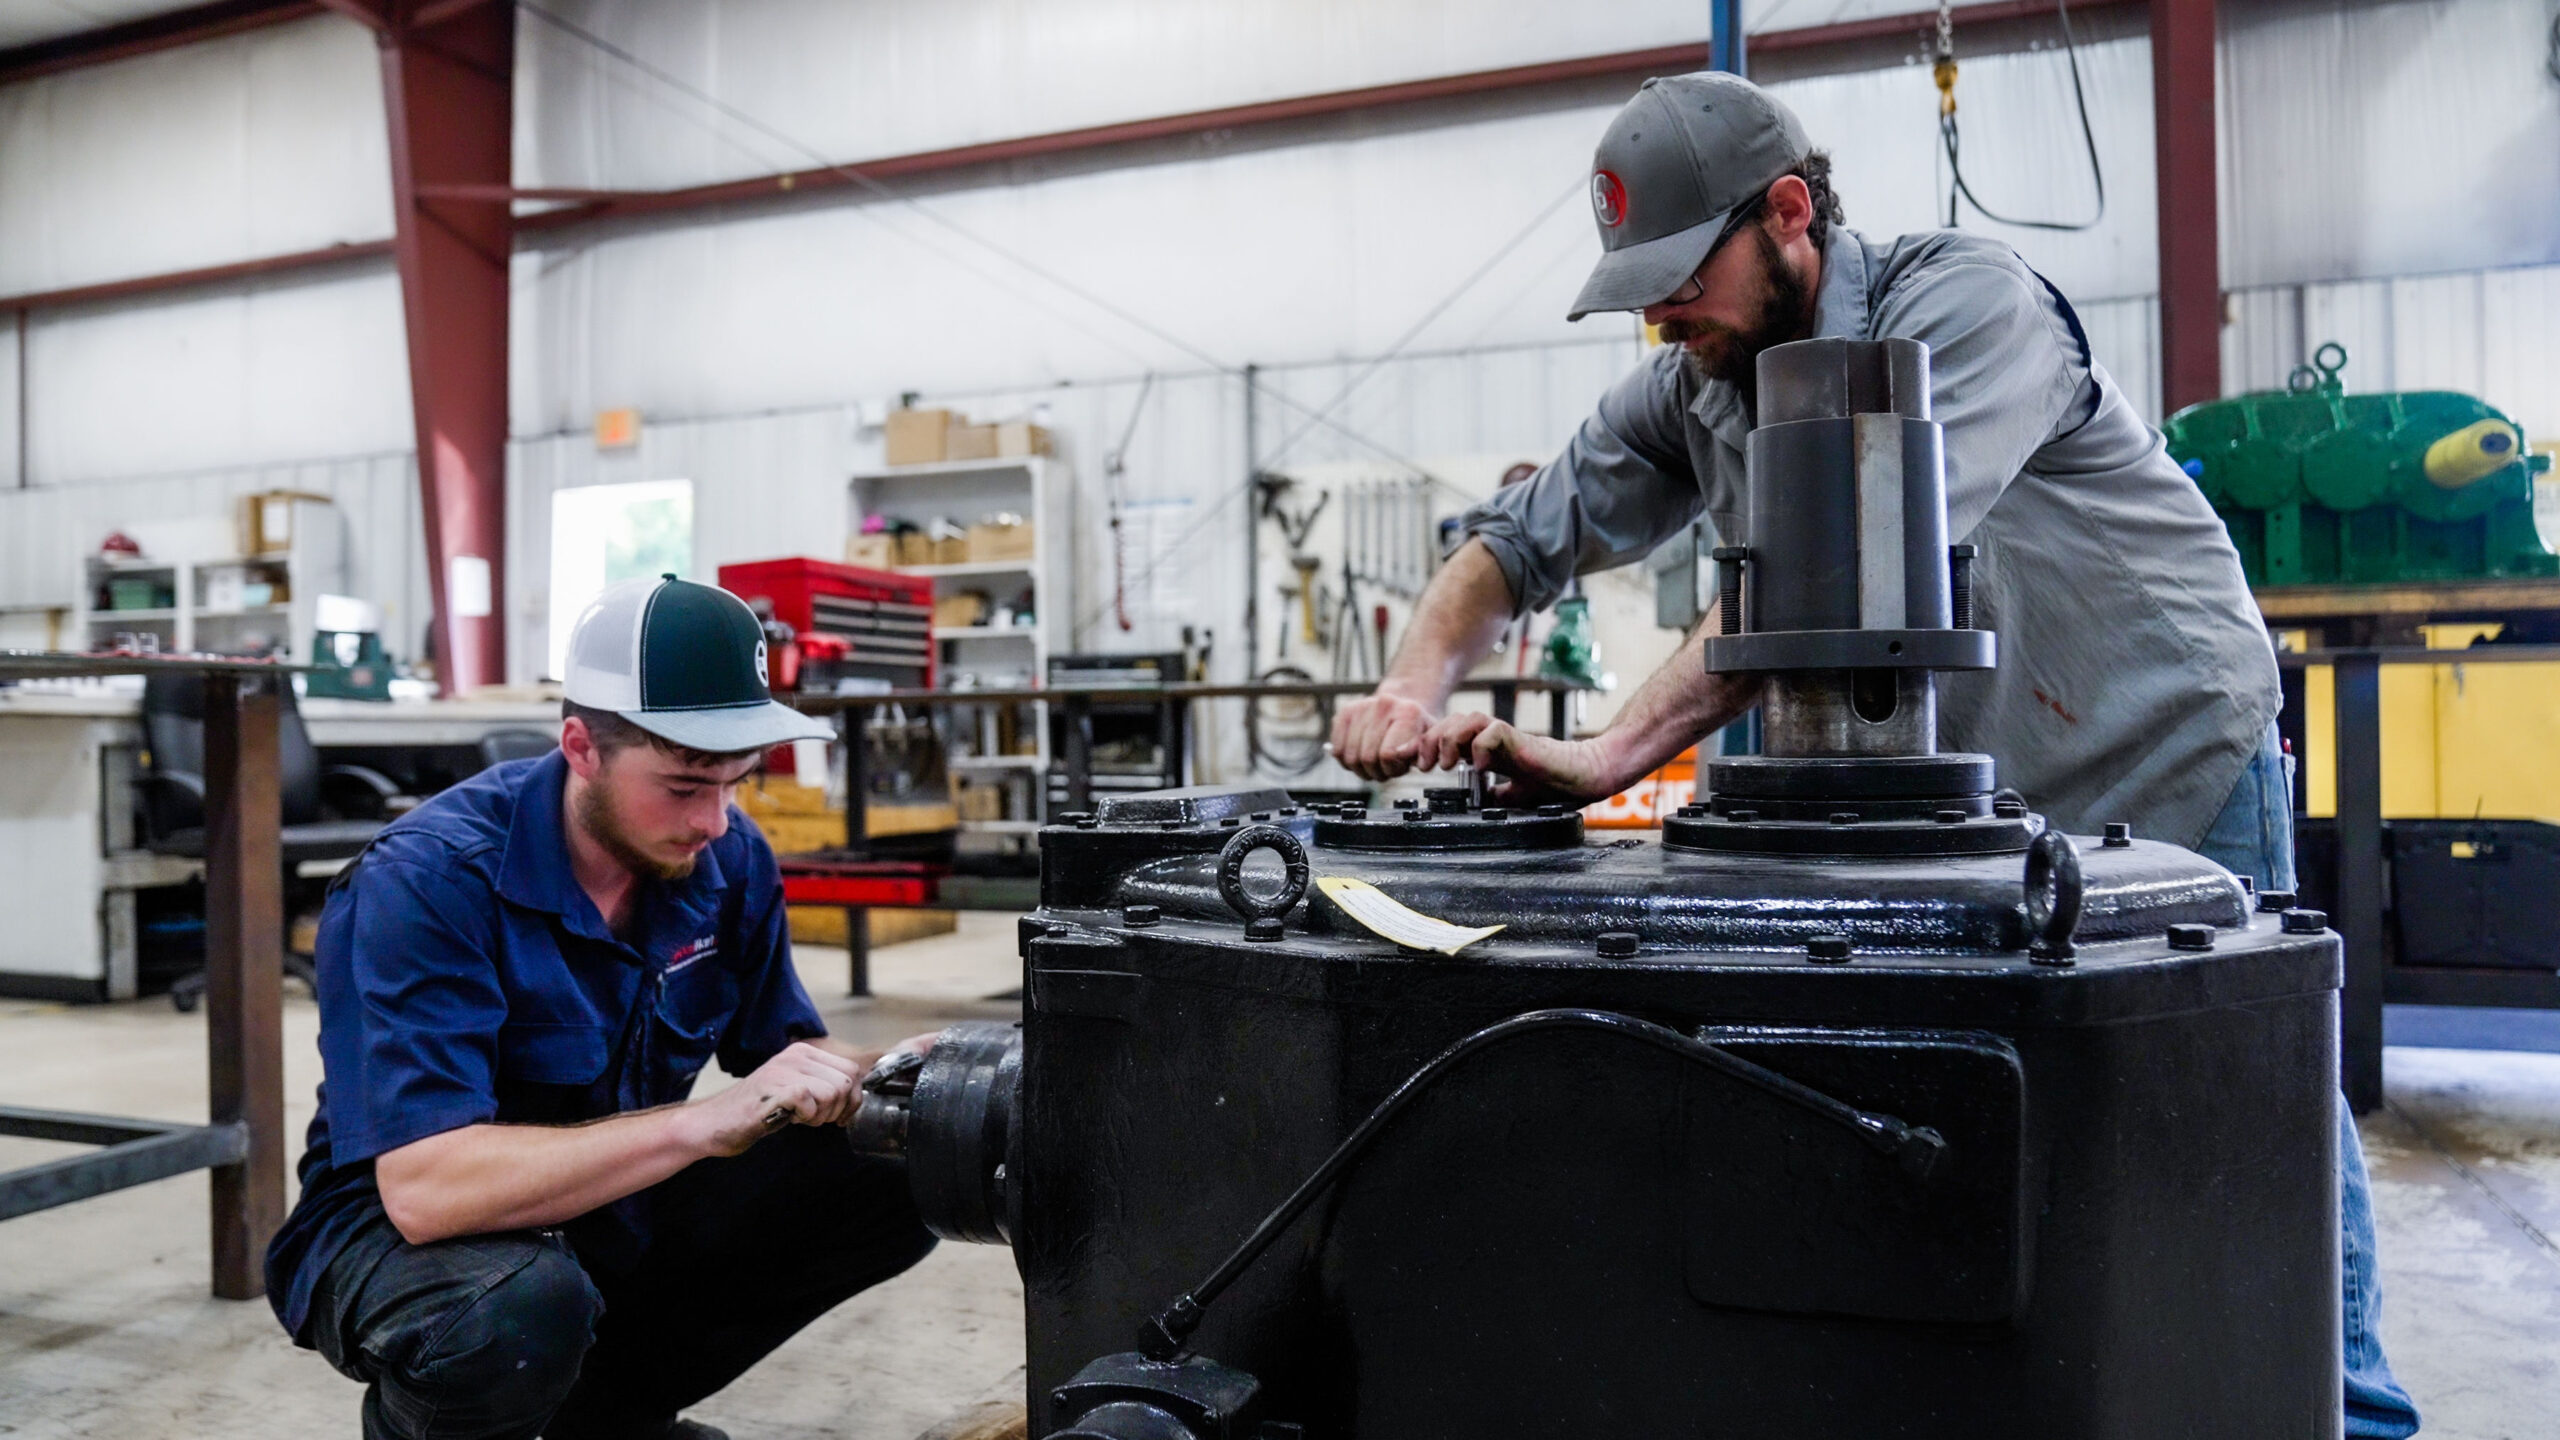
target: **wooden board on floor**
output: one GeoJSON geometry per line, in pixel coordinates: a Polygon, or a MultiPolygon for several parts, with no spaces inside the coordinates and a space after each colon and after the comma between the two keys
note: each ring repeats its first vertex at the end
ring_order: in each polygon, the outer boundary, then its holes
{"type": "Polygon", "coordinates": [[[1027,1413],[1023,1404],[1007,1401],[991,1401],[974,1405],[936,1424],[918,1436],[916,1440],[1023,1440],[1027,1433],[1027,1413]]]}
{"type": "MultiPolygon", "coordinates": [[[[952,933],[957,929],[957,911],[941,909],[874,908],[869,911],[869,944],[875,948],[921,938],[952,933]]],[[[844,908],[829,906],[792,906],[789,911],[791,937],[795,943],[843,947],[847,940],[844,908]]]]}

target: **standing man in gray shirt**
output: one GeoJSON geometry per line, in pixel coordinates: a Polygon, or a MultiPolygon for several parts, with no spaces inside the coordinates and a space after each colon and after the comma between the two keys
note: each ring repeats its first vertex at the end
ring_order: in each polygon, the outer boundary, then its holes
{"type": "MultiPolygon", "coordinates": [[[[1944,428],[1950,536],[1974,543],[1975,622],[2004,638],[1996,671],[1941,675],[1940,728],[1952,748],[1982,752],[2058,828],[2088,834],[2106,820],[2194,849],[2271,889],[2293,888],[2290,796],[2272,722],[2280,700],[2271,646],[2222,523],[2101,365],[2063,295],[2004,244],[1948,230],[1875,243],[1845,228],[1824,153],[1811,149],[1794,114],[1748,81],[1712,72],[1649,81],[1611,123],[1596,154],[1590,194],[1604,252],[1571,312],[1640,311],[1666,343],[1611,389],[1555,461],[1467,514],[1468,539],[1433,580],[1379,689],[1337,715],[1331,746],[1341,764],[1370,780],[1469,762],[1509,774],[1518,787],[1593,800],[1625,787],[1754,705],[1757,681],[1704,670],[1701,627],[1595,737],[1554,741],[1480,714],[1446,714],[1447,697],[1517,615],[1549,605],[1573,576],[1633,562],[1704,513],[1723,537],[1744,533],[1745,438],[1754,423],[1754,362],[1765,348],[1810,337],[1913,338],[1930,346],[1933,412],[1944,428]]],[[[2346,1433],[2390,1438],[2415,1434],[2419,1418],[2381,1353],[2368,1184],[2356,1133],[2341,1101],[2346,1433]]]]}

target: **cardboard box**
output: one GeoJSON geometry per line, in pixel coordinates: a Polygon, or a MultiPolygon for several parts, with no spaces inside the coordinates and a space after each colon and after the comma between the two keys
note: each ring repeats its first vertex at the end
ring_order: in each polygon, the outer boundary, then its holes
{"type": "Polygon", "coordinates": [[[844,562],[850,565],[876,569],[891,569],[900,563],[896,537],[886,532],[852,535],[844,546],[844,562]]]}
{"type": "Polygon", "coordinates": [[[934,627],[976,627],[985,623],[989,605],[988,596],[974,591],[939,596],[934,602],[932,620],[934,627]]]}
{"type": "Polygon", "coordinates": [[[944,458],[951,461],[989,459],[998,456],[998,427],[993,425],[953,424],[946,433],[944,458]]]}
{"type": "Polygon", "coordinates": [[[964,784],[958,790],[956,797],[959,819],[963,822],[992,821],[1004,818],[1004,792],[999,786],[979,784],[964,784]]]}
{"type": "Polygon", "coordinates": [[[979,523],[968,526],[967,557],[971,562],[1028,561],[1034,556],[1034,527],[1027,521],[1008,524],[979,523]]]}
{"type": "Polygon", "coordinates": [[[996,454],[1000,457],[1050,456],[1055,454],[1053,439],[1047,428],[1027,422],[1007,422],[995,426],[997,443],[996,454]]]}
{"type": "Polygon", "coordinates": [[[884,462],[891,465],[937,463],[947,458],[947,436],[954,417],[948,409],[902,409],[889,413],[884,424],[884,462]]]}

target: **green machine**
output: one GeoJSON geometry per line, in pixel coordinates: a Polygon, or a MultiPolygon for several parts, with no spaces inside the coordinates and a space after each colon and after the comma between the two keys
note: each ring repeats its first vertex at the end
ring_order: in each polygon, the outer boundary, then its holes
{"type": "Polygon", "coordinates": [[[2287,390],[2254,392],[2188,407],[2165,422],[2167,449],[2196,481],[2233,536],[2252,587],[2560,576],[2560,558],[2545,548],[2533,520],[2533,476],[2550,468],[2550,456],[2528,454],[2520,426],[2473,396],[2443,390],[2347,395],[2339,378],[2348,358],[2345,349],[2332,341],[2291,374],[2287,390]]]}
{"type": "Polygon", "coordinates": [[[387,702],[394,669],[379,638],[383,619],[378,607],[351,597],[323,594],[317,599],[309,672],[303,677],[306,696],[387,702]]]}

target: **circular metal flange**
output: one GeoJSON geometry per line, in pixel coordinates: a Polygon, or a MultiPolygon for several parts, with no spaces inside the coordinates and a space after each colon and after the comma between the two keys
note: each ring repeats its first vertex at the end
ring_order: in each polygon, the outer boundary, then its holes
{"type": "Polygon", "coordinates": [[[1017,1190],[1008,1181],[1022,1170],[1018,1119],[1023,1036],[1018,1022],[963,1022],[944,1027],[915,1077],[905,1134],[911,1192],[926,1227],[943,1238],[974,1243],[1007,1244],[1015,1231],[1017,1190]]]}
{"type": "Polygon", "coordinates": [[[1942,812],[1952,812],[1965,821],[1992,816],[1992,803],[1985,793],[1966,796],[1930,796],[1890,799],[1821,797],[1801,799],[1756,799],[1744,796],[1716,795],[1707,808],[1718,817],[1760,820],[1834,821],[1834,817],[1847,815],[1847,823],[1924,820],[1938,820],[1942,812]]]}
{"type": "Polygon", "coordinates": [[[1741,799],[1917,799],[1982,797],[1986,814],[1996,777],[1992,757],[1969,752],[1919,756],[1793,757],[1755,756],[1717,758],[1708,761],[1708,792],[1715,797],[1741,799]]]}
{"type": "Polygon", "coordinates": [[[1972,819],[1944,824],[1933,819],[1848,823],[1762,819],[1736,820],[1718,816],[1674,816],[1662,822],[1665,848],[1723,852],[1807,856],[1912,857],[2014,853],[2028,849],[2043,825],[2041,817],[1972,819]]]}
{"type": "Polygon", "coordinates": [[[1861,629],[1763,632],[1704,637],[1705,667],[1710,673],[1872,668],[1950,670],[1989,670],[1997,667],[1997,639],[1994,631],[1938,629],[1861,629]]]}
{"type": "Polygon", "coordinates": [[[1314,840],[1324,847],[1388,851],[1464,851],[1562,849],[1581,845],[1584,827],[1579,810],[1553,814],[1502,807],[1480,809],[1388,812],[1388,819],[1317,819],[1314,840]]]}
{"type": "Polygon", "coordinates": [[[1218,881],[1221,895],[1232,910],[1247,922],[1283,916],[1304,897],[1310,874],[1306,851],[1293,833],[1276,825],[1258,824],[1242,828],[1222,847],[1218,867],[1218,881]],[[1255,897],[1244,884],[1243,865],[1252,852],[1268,849],[1279,855],[1287,873],[1280,891],[1268,897],[1255,897]]]}

